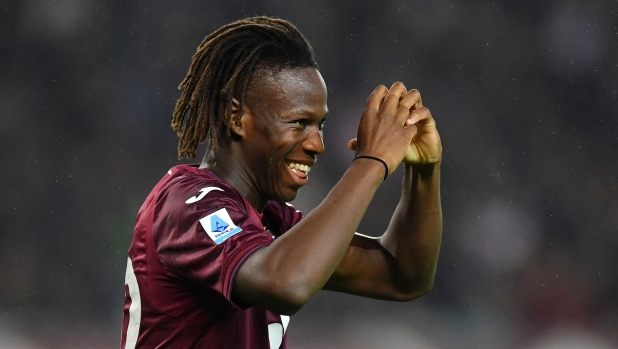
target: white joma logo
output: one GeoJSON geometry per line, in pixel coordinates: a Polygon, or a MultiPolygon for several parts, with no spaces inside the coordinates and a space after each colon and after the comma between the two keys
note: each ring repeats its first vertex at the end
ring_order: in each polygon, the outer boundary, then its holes
{"type": "Polygon", "coordinates": [[[201,192],[198,196],[194,196],[190,198],[186,201],[186,204],[191,204],[201,200],[202,199],[210,192],[214,190],[223,191],[225,191],[223,189],[216,187],[207,187],[199,190],[199,192],[201,192]]]}

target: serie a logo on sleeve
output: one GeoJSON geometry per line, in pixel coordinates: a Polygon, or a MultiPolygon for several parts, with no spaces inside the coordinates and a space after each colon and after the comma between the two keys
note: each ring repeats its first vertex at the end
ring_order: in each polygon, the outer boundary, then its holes
{"type": "Polygon", "coordinates": [[[226,209],[223,208],[207,216],[200,219],[199,221],[206,232],[217,245],[221,243],[230,237],[242,231],[242,229],[233,223],[226,209]]]}

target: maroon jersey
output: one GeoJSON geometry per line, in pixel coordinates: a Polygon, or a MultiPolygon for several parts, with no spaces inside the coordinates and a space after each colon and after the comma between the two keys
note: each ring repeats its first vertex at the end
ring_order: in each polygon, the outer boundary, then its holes
{"type": "Polygon", "coordinates": [[[285,332],[290,319],[232,296],[233,281],[239,266],[255,250],[267,245],[302,219],[302,214],[284,203],[270,202],[261,215],[233,187],[223,182],[207,170],[187,165],[173,167],[155,187],[139,210],[129,255],[126,274],[124,317],[121,344],[121,349],[140,348],[285,348],[285,332]]]}

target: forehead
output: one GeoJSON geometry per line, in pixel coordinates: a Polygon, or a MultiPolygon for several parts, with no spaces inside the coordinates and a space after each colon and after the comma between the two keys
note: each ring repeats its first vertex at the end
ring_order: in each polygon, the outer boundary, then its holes
{"type": "Polygon", "coordinates": [[[247,93],[247,103],[250,109],[256,112],[260,111],[264,113],[272,112],[284,117],[289,114],[311,114],[321,117],[327,114],[327,90],[321,74],[315,68],[303,68],[301,69],[283,69],[279,71],[264,71],[258,72],[250,84],[247,93]]]}

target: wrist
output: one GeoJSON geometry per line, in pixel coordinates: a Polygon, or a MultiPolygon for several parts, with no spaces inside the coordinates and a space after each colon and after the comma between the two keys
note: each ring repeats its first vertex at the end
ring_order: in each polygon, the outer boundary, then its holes
{"type": "Polygon", "coordinates": [[[384,181],[385,172],[385,168],[383,164],[378,161],[366,158],[360,157],[362,158],[355,158],[350,165],[350,169],[352,169],[355,173],[359,173],[361,177],[368,178],[372,178],[376,179],[378,186],[384,181]]]}
{"type": "Polygon", "coordinates": [[[381,163],[384,169],[384,175],[383,180],[387,180],[386,179],[390,173],[388,166],[385,161],[377,157],[364,155],[359,155],[361,156],[356,156],[353,161],[354,162],[360,159],[364,160],[365,159],[378,162],[381,163]]]}
{"type": "Polygon", "coordinates": [[[434,163],[420,164],[411,165],[413,164],[404,164],[405,172],[408,173],[418,175],[423,179],[432,177],[437,174],[439,175],[441,164],[441,159],[434,163]]]}

